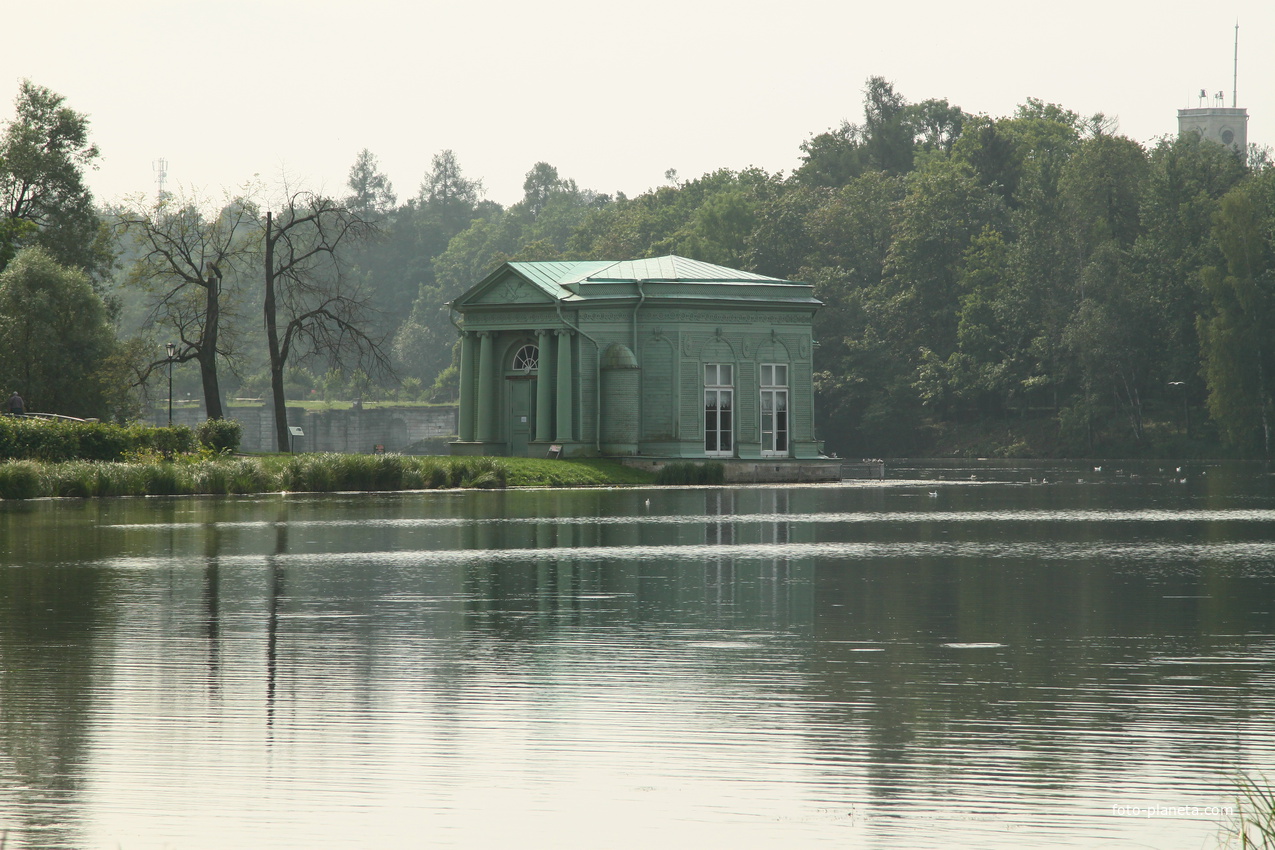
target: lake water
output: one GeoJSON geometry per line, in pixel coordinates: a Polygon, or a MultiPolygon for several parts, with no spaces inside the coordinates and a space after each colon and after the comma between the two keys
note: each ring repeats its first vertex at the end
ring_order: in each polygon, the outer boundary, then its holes
{"type": "Polygon", "coordinates": [[[1211,847],[1236,800],[1235,772],[1275,774],[1275,483],[1259,469],[1189,466],[1180,472],[1152,464],[1134,468],[983,466],[891,470],[912,480],[772,488],[479,492],[0,503],[0,847],[24,848],[694,848],[1211,847]]]}

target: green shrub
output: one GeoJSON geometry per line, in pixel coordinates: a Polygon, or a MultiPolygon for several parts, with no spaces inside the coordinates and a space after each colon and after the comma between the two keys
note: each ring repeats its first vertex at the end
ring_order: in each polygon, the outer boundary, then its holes
{"type": "Polygon", "coordinates": [[[36,498],[44,494],[40,465],[30,461],[9,461],[0,464],[0,499],[25,499],[36,498]]]}
{"type": "Polygon", "coordinates": [[[503,464],[491,457],[476,456],[452,459],[454,474],[450,477],[458,482],[454,486],[466,488],[491,489],[505,487],[507,479],[507,470],[503,464]]]}
{"type": "Polygon", "coordinates": [[[144,483],[144,492],[149,495],[174,495],[183,492],[180,473],[173,463],[157,463],[140,465],[144,483]]]}
{"type": "Polygon", "coordinates": [[[116,426],[75,428],[77,443],[73,454],[74,458],[89,460],[117,460],[136,447],[137,439],[136,428],[127,428],[116,426]]]}
{"type": "Polygon", "coordinates": [[[258,461],[247,459],[237,459],[224,462],[227,477],[225,484],[227,493],[244,494],[266,492],[281,488],[276,478],[258,461]]]}
{"type": "Polygon", "coordinates": [[[424,477],[416,470],[417,462],[399,455],[363,455],[327,453],[290,456],[281,470],[280,484],[283,489],[294,491],[322,492],[341,491],[366,491],[415,489],[426,486],[424,477]]]}
{"type": "Polygon", "coordinates": [[[148,428],[144,426],[133,426],[141,431],[138,437],[139,442],[149,440],[149,444],[138,448],[152,448],[167,456],[195,451],[198,444],[194,431],[188,427],[183,425],[169,427],[157,428],[148,428]]]}
{"type": "Polygon", "coordinates": [[[236,420],[222,419],[209,419],[197,427],[196,434],[201,445],[215,452],[234,452],[239,450],[242,437],[242,424],[236,420]]]}
{"type": "Polygon", "coordinates": [[[404,467],[401,482],[401,488],[405,490],[418,490],[426,488],[426,471],[423,465],[419,464],[409,464],[404,467]]]}
{"type": "Polygon", "coordinates": [[[49,491],[52,495],[62,497],[91,497],[110,494],[104,493],[101,484],[102,477],[98,468],[101,464],[89,461],[75,461],[48,467],[49,491]]]}
{"type": "Polygon", "coordinates": [[[397,455],[333,455],[331,462],[333,466],[336,489],[343,490],[394,490],[401,489],[404,475],[404,459],[397,455]]]}
{"type": "Polygon", "coordinates": [[[405,458],[400,455],[382,455],[378,456],[371,456],[374,463],[372,472],[374,489],[381,490],[398,490],[403,488],[403,481],[408,464],[405,458]]]}
{"type": "Polygon", "coordinates": [[[258,459],[215,457],[187,465],[183,471],[185,491],[198,494],[218,495],[261,493],[280,489],[279,482],[258,459]]]}
{"type": "Polygon", "coordinates": [[[70,423],[49,421],[33,418],[1,417],[0,422],[0,458],[13,459],[50,460],[54,461],[71,459],[78,456],[78,438],[70,423]]]}
{"type": "Polygon", "coordinates": [[[326,462],[330,469],[329,477],[331,482],[330,490],[365,490],[372,474],[370,466],[365,462],[365,455],[349,456],[332,454],[326,456],[326,462]]]}
{"type": "Polygon", "coordinates": [[[211,460],[194,466],[192,470],[191,485],[193,492],[197,494],[214,495],[222,495],[230,493],[232,477],[230,468],[227,463],[211,460]]]}
{"type": "Polygon", "coordinates": [[[430,489],[441,489],[446,487],[449,477],[449,470],[445,464],[438,462],[431,462],[427,464],[422,464],[424,482],[424,486],[430,489]]]}
{"type": "Polygon", "coordinates": [[[302,454],[289,457],[280,474],[281,484],[284,490],[302,492],[329,492],[335,489],[331,464],[324,462],[325,455],[302,454]]]}
{"type": "Polygon", "coordinates": [[[667,464],[657,472],[655,481],[656,485],[722,485],[725,480],[725,465],[717,461],[701,462],[684,461],[667,464]]]}
{"type": "Polygon", "coordinates": [[[188,427],[158,428],[139,425],[122,426],[117,424],[46,420],[32,417],[0,417],[0,459],[26,459],[56,462],[78,460],[118,461],[136,453],[152,450],[168,455],[193,451],[196,446],[194,434],[188,427]]]}

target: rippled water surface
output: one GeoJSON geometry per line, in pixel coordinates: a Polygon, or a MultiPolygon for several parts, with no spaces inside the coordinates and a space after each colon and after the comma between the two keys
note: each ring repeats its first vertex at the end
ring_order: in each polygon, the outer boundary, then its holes
{"type": "Polygon", "coordinates": [[[1236,798],[1230,779],[1240,770],[1275,775],[1275,486],[1259,469],[1085,470],[958,469],[905,471],[914,480],[785,488],[495,492],[0,503],[0,847],[24,848],[761,848],[1212,847],[1236,798]]]}

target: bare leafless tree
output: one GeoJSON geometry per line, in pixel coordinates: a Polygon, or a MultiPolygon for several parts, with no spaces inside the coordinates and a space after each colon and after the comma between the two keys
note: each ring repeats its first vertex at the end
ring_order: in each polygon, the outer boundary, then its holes
{"type": "MultiPolygon", "coordinates": [[[[140,255],[129,271],[130,282],[151,291],[153,300],[148,319],[151,325],[171,331],[177,340],[171,362],[198,361],[208,418],[223,419],[224,413],[218,377],[217,358],[230,355],[234,329],[226,321],[228,317],[222,286],[231,273],[248,268],[257,249],[251,237],[257,217],[257,207],[242,198],[230,198],[216,214],[206,214],[198,197],[178,198],[167,194],[148,210],[139,204],[116,213],[116,226],[134,239],[140,255]]],[[[138,373],[142,379],[169,362],[170,358],[155,359],[138,373]]]]}
{"type": "Polygon", "coordinates": [[[326,196],[307,191],[290,192],[278,213],[269,210],[264,217],[264,309],[278,450],[289,451],[289,432],[284,391],[284,372],[291,357],[319,356],[335,366],[361,368],[370,373],[389,373],[389,362],[380,341],[367,334],[371,312],[367,293],[344,273],[341,253],[376,234],[376,224],[326,196]]]}

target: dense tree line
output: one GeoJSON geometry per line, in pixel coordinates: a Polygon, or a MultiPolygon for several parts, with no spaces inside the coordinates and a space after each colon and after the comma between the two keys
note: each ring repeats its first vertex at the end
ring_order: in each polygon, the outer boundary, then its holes
{"type": "MultiPolygon", "coordinates": [[[[1262,285],[1256,257],[1243,261],[1239,279],[1228,274],[1227,246],[1239,224],[1225,213],[1238,198],[1254,197],[1244,245],[1263,257],[1271,253],[1275,208],[1258,200],[1274,175],[1261,162],[1255,169],[1232,151],[1194,136],[1161,139],[1151,150],[1114,133],[1103,115],[1086,119],[1056,106],[1029,101],[1006,119],[961,115],[940,101],[909,105],[876,79],[867,88],[865,125],[815,137],[806,145],[803,163],[771,204],[751,238],[752,269],[811,280],[827,306],[819,317],[821,414],[829,443],[851,450],[902,453],[929,450],[953,431],[989,433],[980,445],[990,449],[1078,454],[1187,451],[1186,413],[1207,401],[1212,420],[1197,423],[1197,436],[1206,440],[1213,424],[1241,451],[1264,449],[1266,394],[1258,347],[1224,351],[1239,310],[1227,297],[1248,285],[1256,305],[1262,285]],[[1220,407],[1226,381],[1243,373],[1253,376],[1220,407]],[[1225,357],[1229,365],[1218,372],[1204,366],[1225,357]]],[[[1260,307],[1247,312],[1253,342],[1262,337],[1260,307]]]]}
{"type": "Polygon", "coordinates": [[[56,410],[69,416],[127,418],[137,413],[134,394],[130,390],[130,367],[137,347],[117,340],[114,319],[118,305],[110,296],[107,283],[112,263],[110,239],[82,176],[100,154],[89,140],[89,118],[69,107],[62,96],[24,79],[14,101],[14,117],[0,129],[0,381],[6,393],[20,391],[29,410],[56,410]]]}
{"type": "MultiPolygon", "coordinates": [[[[825,305],[816,318],[818,415],[829,449],[848,454],[903,454],[941,450],[1044,454],[1215,452],[1222,442],[1245,454],[1268,453],[1271,422],[1272,245],[1275,240],[1274,173],[1259,153],[1249,159],[1199,137],[1163,138],[1149,148],[1115,133],[1113,121],[1030,100],[1003,119],[967,114],[942,99],[911,104],[881,78],[866,84],[863,124],[846,124],[805,141],[801,165],[790,175],[722,170],[625,199],[563,191],[551,226],[537,223],[533,192],[509,210],[488,210],[455,236],[433,262],[433,288],[422,288],[414,309],[412,338],[439,337],[427,347],[436,359],[452,334],[445,324],[447,302],[503,259],[611,259],[676,253],[779,277],[810,281],[825,305]]],[[[423,378],[441,361],[420,362],[423,378]]]]}
{"type": "MultiPolygon", "coordinates": [[[[361,342],[361,359],[315,345],[270,371],[260,322],[265,272],[259,260],[241,261],[262,246],[261,200],[243,192],[210,210],[194,202],[169,205],[167,221],[192,216],[204,241],[175,277],[144,244],[118,241],[116,287],[104,283],[102,229],[88,226],[75,181],[42,197],[66,199],[67,224],[53,224],[59,203],[20,207],[12,188],[0,234],[0,265],[29,243],[82,272],[125,314],[122,336],[160,326],[182,339],[181,357],[231,367],[226,382],[235,393],[263,395],[282,380],[288,393],[446,400],[455,393],[453,299],[505,259],[621,259],[672,253],[812,284],[824,305],[816,318],[817,413],[828,450],[857,456],[950,451],[1084,455],[1198,453],[1222,450],[1270,456],[1275,399],[1271,325],[1275,318],[1275,173],[1260,150],[1244,156],[1194,136],[1162,138],[1148,147],[1118,134],[1113,121],[1030,99],[1009,116],[971,115],[943,99],[911,103],[885,79],[871,78],[864,89],[863,120],[813,135],[801,145],[801,164],[789,175],[723,170],[682,181],[670,170],[667,184],[631,198],[582,189],[545,162],[530,167],[520,200],[506,208],[483,198],[482,181],[465,175],[454,151],[435,154],[416,192],[401,203],[370,150],[360,152],[350,170],[347,196],[332,203],[365,225],[316,277],[340,283],[355,309],[344,328],[361,342]],[[209,340],[205,327],[215,281],[221,331],[209,340]]],[[[84,132],[59,130],[57,95],[24,87],[4,151],[20,144],[19,123],[61,140],[71,173],[97,154],[84,132]]],[[[13,156],[0,160],[0,177],[15,173],[13,156]]]]}

